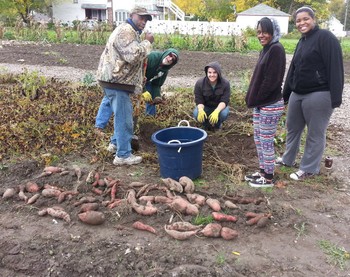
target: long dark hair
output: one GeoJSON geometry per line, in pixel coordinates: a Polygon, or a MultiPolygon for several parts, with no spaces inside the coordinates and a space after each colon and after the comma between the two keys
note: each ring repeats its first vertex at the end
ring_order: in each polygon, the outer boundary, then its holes
{"type": "Polygon", "coordinates": [[[260,19],[257,24],[257,28],[260,25],[262,32],[266,32],[271,35],[275,34],[274,33],[273,23],[271,21],[268,17],[264,17],[260,19]]]}

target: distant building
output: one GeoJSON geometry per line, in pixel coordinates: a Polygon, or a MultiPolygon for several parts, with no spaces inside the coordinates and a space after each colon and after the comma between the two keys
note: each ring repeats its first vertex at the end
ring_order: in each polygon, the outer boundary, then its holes
{"type": "Polygon", "coordinates": [[[270,17],[275,19],[279,23],[280,29],[282,34],[288,34],[288,29],[289,19],[290,15],[277,9],[276,9],[264,4],[260,4],[245,11],[238,13],[237,16],[236,22],[240,27],[242,31],[249,27],[255,29],[259,20],[263,17],[270,17]]]}
{"type": "Polygon", "coordinates": [[[336,37],[345,37],[346,35],[346,31],[344,31],[344,25],[337,19],[333,16],[326,22],[327,23],[322,24],[322,27],[327,29],[333,33],[336,37]]]}

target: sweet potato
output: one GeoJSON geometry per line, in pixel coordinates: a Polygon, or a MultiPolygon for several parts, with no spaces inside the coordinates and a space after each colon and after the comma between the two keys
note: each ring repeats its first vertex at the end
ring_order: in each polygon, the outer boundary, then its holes
{"type": "Polygon", "coordinates": [[[221,235],[220,231],[221,233],[222,226],[220,224],[216,223],[210,223],[206,225],[203,230],[200,231],[200,233],[207,237],[220,237],[221,235]]]}
{"type": "Polygon", "coordinates": [[[264,214],[262,213],[260,214],[256,215],[258,216],[253,217],[246,221],[246,224],[250,226],[256,224],[257,224],[258,221],[263,217],[264,217],[264,214]]]}
{"type": "Polygon", "coordinates": [[[115,200],[117,191],[117,183],[114,183],[111,189],[111,202],[113,202],[115,200]]]}
{"type": "Polygon", "coordinates": [[[47,188],[48,189],[43,189],[42,191],[42,195],[45,197],[58,197],[61,193],[61,191],[60,190],[47,188]]]}
{"type": "Polygon", "coordinates": [[[249,219],[249,218],[253,218],[258,216],[259,214],[252,212],[246,212],[245,216],[249,219]]]}
{"type": "Polygon", "coordinates": [[[40,189],[38,185],[34,182],[29,181],[29,183],[28,181],[25,185],[25,189],[27,192],[34,193],[39,191],[40,189]]]}
{"type": "Polygon", "coordinates": [[[69,195],[75,195],[79,193],[76,191],[63,191],[65,192],[61,192],[58,197],[58,203],[62,203],[66,198],[69,195]]]}
{"type": "Polygon", "coordinates": [[[152,206],[146,206],[135,203],[134,204],[133,202],[132,207],[138,214],[144,215],[148,215],[146,216],[152,215],[158,212],[158,209],[156,207],[152,206]]]}
{"type": "Polygon", "coordinates": [[[8,199],[13,197],[16,193],[16,189],[12,188],[7,188],[3,194],[2,197],[4,199],[8,199]]]}
{"type": "Polygon", "coordinates": [[[43,209],[38,211],[38,214],[39,216],[43,216],[47,214],[47,208],[45,208],[43,209]]]}
{"type": "Polygon", "coordinates": [[[145,196],[141,196],[138,200],[142,202],[142,201],[145,202],[150,202],[148,201],[153,202],[155,201],[155,196],[151,195],[143,195],[145,196]]]}
{"type": "Polygon", "coordinates": [[[223,222],[227,221],[231,222],[235,222],[239,219],[235,216],[229,215],[217,212],[212,212],[212,217],[213,215],[214,220],[223,222]]]}
{"type": "Polygon", "coordinates": [[[190,215],[197,215],[199,214],[199,210],[197,206],[193,204],[189,203],[186,208],[185,213],[185,214],[190,215]]]}
{"type": "Polygon", "coordinates": [[[221,210],[221,208],[219,200],[211,198],[209,198],[206,200],[206,204],[213,210],[217,212],[221,210]]]}
{"type": "Polygon", "coordinates": [[[145,184],[141,182],[139,182],[133,181],[135,182],[131,182],[128,186],[132,188],[135,188],[144,186],[145,184]]]}
{"type": "Polygon", "coordinates": [[[46,189],[53,189],[61,191],[64,191],[64,189],[57,186],[52,185],[48,184],[44,184],[43,188],[46,189]]]}
{"type": "Polygon", "coordinates": [[[188,200],[192,203],[197,204],[202,206],[203,205],[204,205],[206,200],[205,197],[199,194],[193,193],[195,194],[191,193],[193,194],[189,193],[187,193],[186,196],[188,200]]]}
{"type": "Polygon", "coordinates": [[[139,230],[151,232],[151,233],[156,234],[156,230],[151,226],[143,223],[139,221],[137,221],[132,224],[132,227],[139,230]]]}
{"type": "Polygon", "coordinates": [[[31,204],[35,203],[40,196],[40,193],[36,193],[36,194],[29,198],[27,202],[27,204],[31,204]]]}
{"type": "Polygon", "coordinates": [[[193,193],[195,190],[195,186],[193,182],[190,178],[186,176],[182,176],[181,178],[180,176],[179,182],[183,187],[185,193],[193,193]]]}
{"type": "Polygon", "coordinates": [[[51,215],[53,217],[62,219],[69,223],[71,220],[69,214],[66,212],[65,211],[52,208],[48,208],[46,209],[47,213],[47,214],[51,215]]]}
{"type": "Polygon", "coordinates": [[[165,224],[164,228],[167,234],[174,238],[178,240],[184,240],[188,239],[198,233],[198,230],[188,231],[181,232],[181,231],[172,230],[168,229],[166,225],[165,224]]]}
{"type": "Polygon", "coordinates": [[[167,229],[169,230],[184,231],[193,231],[198,230],[203,226],[201,225],[194,225],[188,222],[183,221],[179,221],[179,222],[172,223],[171,225],[167,225],[167,229]]]}
{"type": "Polygon", "coordinates": [[[226,227],[222,227],[222,228],[220,232],[221,237],[226,240],[231,240],[237,237],[238,236],[238,232],[236,230],[226,227]]]}
{"type": "Polygon", "coordinates": [[[84,203],[92,203],[97,201],[97,199],[95,197],[91,196],[85,196],[83,197],[79,200],[80,201],[74,203],[73,206],[78,206],[83,204],[84,203]]]}
{"type": "Polygon", "coordinates": [[[94,211],[85,211],[87,212],[79,213],[78,215],[79,219],[83,222],[87,224],[94,225],[98,225],[102,224],[105,220],[105,216],[102,212],[94,211]]]}
{"type": "Polygon", "coordinates": [[[18,194],[19,198],[22,200],[26,203],[28,199],[28,198],[23,191],[24,190],[20,190],[18,194]]]}
{"type": "Polygon", "coordinates": [[[158,203],[164,203],[168,204],[172,202],[174,200],[165,196],[155,196],[154,199],[155,202],[158,203]]]}
{"type": "Polygon", "coordinates": [[[81,213],[89,211],[94,211],[98,210],[99,206],[98,203],[86,203],[82,204],[80,208],[79,213],[81,213]]]}
{"type": "Polygon", "coordinates": [[[45,167],[43,171],[45,172],[58,173],[62,172],[64,169],[60,167],[52,166],[48,166],[46,167],[45,167]]]}
{"type": "Polygon", "coordinates": [[[112,202],[109,202],[107,207],[110,209],[114,208],[115,207],[126,203],[126,200],[124,199],[116,199],[112,202]]]}
{"type": "Polygon", "coordinates": [[[181,184],[177,181],[171,178],[163,178],[165,179],[161,179],[166,186],[170,191],[173,191],[181,193],[183,192],[183,188],[181,184]]]}
{"type": "Polygon", "coordinates": [[[186,200],[181,197],[176,197],[169,205],[170,208],[181,213],[185,212],[187,208],[188,204],[189,205],[191,204],[186,200]]]}
{"type": "Polygon", "coordinates": [[[239,207],[235,204],[229,200],[226,200],[224,204],[225,207],[231,209],[239,209],[239,207]]]}

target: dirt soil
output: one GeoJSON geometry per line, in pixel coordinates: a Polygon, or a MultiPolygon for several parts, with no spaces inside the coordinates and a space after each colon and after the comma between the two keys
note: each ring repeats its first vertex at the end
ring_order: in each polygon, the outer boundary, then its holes
{"type": "MultiPolygon", "coordinates": [[[[0,276],[173,276],[294,276],[350,276],[348,253],[342,252],[333,260],[334,255],[327,255],[321,246],[328,242],[350,252],[350,193],[344,178],[338,178],[341,171],[349,176],[348,163],[349,143],[342,143],[349,133],[338,121],[331,126],[333,132],[327,143],[337,150],[333,170],[327,170],[322,167],[321,177],[317,177],[313,182],[293,182],[288,179],[288,170],[277,169],[276,188],[264,190],[252,189],[243,182],[232,183],[221,171],[226,166],[232,175],[255,169],[257,165],[256,153],[252,135],[238,134],[230,129],[234,121],[243,119],[240,111],[234,111],[222,132],[208,132],[208,137],[203,146],[203,170],[201,178],[197,180],[195,192],[205,197],[219,199],[223,212],[236,216],[238,222],[219,222],[222,226],[232,228],[238,232],[238,237],[232,240],[205,237],[201,231],[185,240],[176,240],[165,231],[164,226],[179,221],[193,222],[195,216],[181,213],[161,202],[151,202],[158,212],[149,216],[139,214],[124,200],[133,188],[138,195],[170,196],[160,176],[158,163],[150,157],[144,157],[145,162],[137,166],[114,167],[111,163],[104,164],[92,163],[89,158],[77,155],[64,157],[59,165],[65,172],[42,176],[43,166],[34,161],[24,160],[8,167],[0,163],[0,191],[1,195],[9,188],[16,188],[16,194],[8,199],[0,199],[0,276]],[[82,206],[78,201],[91,196],[106,220],[100,225],[85,224],[79,218],[82,206]],[[104,185],[94,187],[90,181],[91,176],[97,173],[97,178],[109,182],[116,180],[117,186],[116,199],[123,199],[113,209],[106,206],[111,199],[111,189],[104,185]],[[29,182],[38,184],[40,197],[32,204],[26,203],[18,189],[29,182]],[[266,226],[247,225],[246,212],[269,214],[266,226]],[[43,196],[43,187],[48,184],[64,191],[78,191],[78,194],[68,193],[65,198],[43,196]],[[59,207],[70,215],[65,220],[48,215],[37,215],[50,207],[59,207]],[[141,221],[155,228],[156,234],[134,229],[131,225],[136,221],[141,221]],[[148,186],[149,191],[143,193],[140,187],[132,188],[136,181],[148,186]],[[223,205],[229,199],[238,207],[230,210],[223,205]],[[213,159],[222,161],[220,168],[213,168],[213,159]]],[[[54,68],[58,75],[69,72],[74,76],[74,70],[95,71],[103,46],[21,44],[4,42],[0,48],[0,68],[14,65],[54,68]]],[[[219,60],[226,75],[232,82],[240,80],[234,73],[253,69],[258,54],[243,55],[235,53],[211,53],[182,51],[179,62],[170,73],[169,85],[193,86],[196,78],[203,76],[203,68],[209,61],[219,60]]],[[[140,127],[140,153],[157,152],[149,136],[157,130],[155,126],[145,125],[140,127]]],[[[198,208],[203,217],[211,214],[212,210],[206,203],[198,208]]],[[[350,61],[345,62],[346,75],[350,73],[350,61]]],[[[29,198],[37,193],[24,190],[24,195],[29,198]]],[[[145,206],[150,204],[138,198],[138,203],[145,206]]],[[[172,194],[186,198],[185,192],[172,194]]]]}

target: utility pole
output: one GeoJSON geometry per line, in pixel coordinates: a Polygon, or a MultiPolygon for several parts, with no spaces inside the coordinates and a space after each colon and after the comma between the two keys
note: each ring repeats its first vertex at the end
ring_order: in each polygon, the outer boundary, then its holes
{"type": "Polygon", "coordinates": [[[349,0],[346,0],[346,7],[345,12],[344,27],[344,31],[346,31],[347,18],[348,14],[348,8],[349,0]]]}

